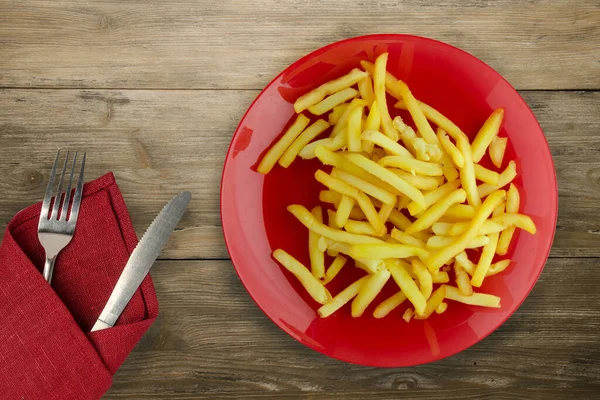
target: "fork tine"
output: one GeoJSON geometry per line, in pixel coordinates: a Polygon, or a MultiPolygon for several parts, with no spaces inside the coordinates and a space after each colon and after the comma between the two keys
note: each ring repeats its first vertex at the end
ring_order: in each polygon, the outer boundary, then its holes
{"type": "Polygon", "coordinates": [[[86,152],[84,152],[82,159],[82,163],[79,176],[77,185],[73,200],[71,214],[69,219],[69,223],[76,223],[78,218],[79,210],[81,202],[82,192],[83,188],[84,172],[86,157],[86,152]]]}
{"type": "Polygon", "coordinates": [[[61,148],[57,152],[54,164],[50,174],[48,183],[43,201],[41,214],[40,219],[48,219],[49,208],[52,198],[55,177],[59,159],[61,151],[61,148]]]}
{"type": "Polygon", "coordinates": [[[65,197],[61,214],[60,219],[62,221],[66,221],[69,208],[71,193],[74,174],[78,153],[76,150],[75,153],[72,164],[70,176],[67,189],[65,192],[65,197]]]}
{"type": "Polygon", "coordinates": [[[54,219],[54,218],[58,219],[58,212],[62,197],[62,191],[67,162],[68,162],[69,155],[69,151],[67,151],[66,157],[64,163],[63,162],[63,167],[60,179],[55,198],[52,213],[50,219],[54,219]]]}

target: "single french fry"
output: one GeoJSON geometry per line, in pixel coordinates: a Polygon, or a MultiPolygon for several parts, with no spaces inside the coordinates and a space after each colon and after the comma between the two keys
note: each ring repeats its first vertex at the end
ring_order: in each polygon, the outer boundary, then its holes
{"type": "Polygon", "coordinates": [[[404,82],[397,80],[396,84],[410,114],[413,119],[418,130],[427,143],[432,144],[438,144],[438,140],[434,132],[420,107],[418,102],[413,95],[409,88],[404,82]]]}
{"type": "Polygon", "coordinates": [[[473,289],[470,280],[470,278],[466,271],[461,267],[459,263],[455,262],[454,265],[454,270],[455,274],[456,284],[459,290],[462,295],[469,296],[473,294],[473,289]]]}
{"type": "Polygon", "coordinates": [[[392,238],[393,238],[401,244],[403,244],[418,247],[423,249],[427,249],[426,243],[419,239],[411,235],[394,228],[391,233],[392,238]]]}
{"type": "Polygon", "coordinates": [[[446,289],[445,298],[447,299],[459,302],[466,304],[485,307],[498,308],[500,307],[500,297],[488,294],[480,293],[474,293],[469,296],[465,296],[461,294],[458,288],[452,286],[446,285],[441,285],[446,289]]]}
{"type": "Polygon", "coordinates": [[[346,263],[347,259],[343,256],[337,255],[327,270],[324,277],[323,284],[327,284],[331,282],[335,278],[346,263]]]}
{"type": "Polygon", "coordinates": [[[514,227],[522,229],[526,231],[531,234],[535,234],[537,229],[533,220],[529,216],[522,214],[506,213],[499,216],[495,217],[490,220],[490,223],[497,224],[505,226],[509,228],[514,227]]]}
{"type": "Polygon", "coordinates": [[[395,206],[395,202],[391,204],[382,204],[379,210],[378,215],[380,220],[383,224],[387,223],[388,220],[395,206]]]}
{"type": "Polygon", "coordinates": [[[388,315],[392,311],[404,302],[407,298],[402,291],[398,291],[397,293],[389,297],[385,300],[380,303],[376,308],[373,313],[374,317],[379,319],[384,317],[388,315]]]}
{"type": "Polygon", "coordinates": [[[322,202],[327,203],[334,204],[337,208],[340,201],[341,201],[342,195],[334,191],[330,190],[321,190],[319,194],[319,200],[322,202]]]}
{"type": "Polygon", "coordinates": [[[493,138],[497,136],[499,130],[504,116],[504,108],[499,108],[492,113],[485,122],[474,139],[471,145],[473,162],[478,163],[485,153],[493,138]]]}
{"type": "Polygon", "coordinates": [[[423,314],[426,308],[427,302],[425,298],[407,271],[403,268],[395,264],[396,263],[386,261],[385,265],[391,273],[394,280],[408,299],[413,305],[418,314],[423,314]]]}
{"type": "Polygon", "coordinates": [[[344,103],[338,105],[334,107],[332,111],[329,115],[328,117],[328,121],[332,126],[336,124],[341,116],[349,105],[349,103],[344,103]]]}
{"type": "MultiPolygon", "coordinates": [[[[327,212],[328,218],[328,222],[327,226],[334,229],[339,229],[335,221],[335,218],[336,212],[328,209],[327,212]]],[[[328,254],[329,252],[330,248],[329,250],[328,248],[328,254]]]]}
{"type": "Polygon", "coordinates": [[[439,268],[465,249],[468,244],[476,237],[481,227],[485,221],[493,211],[506,197],[506,192],[503,190],[499,190],[490,194],[482,204],[476,211],[469,227],[464,233],[459,236],[448,246],[433,254],[427,259],[425,263],[430,270],[439,268]]]}
{"type": "Polygon", "coordinates": [[[489,184],[495,186],[497,185],[500,177],[500,174],[494,171],[488,169],[478,164],[473,164],[476,179],[489,184]]]}
{"type": "Polygon", "coordinates": [[[363,99],[355,98],[350,103],[339,118],[332,130],[330,137],[335,137],[343,133],[345,128],[347,128],[347,125],[349,117],[354,108],[359,107],[364,107],[368,104],[363,99]]]}
{"type": "Polygon", "coordinates": [[[362,210],[370,224],[371,224],[375,232],[378,232],[380,236],[386,233],[385,227],[378,214],[373,204],[367,195],[361,192],[357,198],[357,202],[361,210],[362,210]]]}
{"type": "Polygon", "coordinates": [[[338,169],[334,169],[331,175],[341,180],[363,192],[381,201],[385,204],[395,204],[396,200],[396,196],[384,189],[383,189],[345,171],[338,169]]]}
{"type": "Polygon", "coordinates": [[[346,223],[355,204],[355,199],[346,195],[342,195],[341,199],[337,208],[335,216],[335,224],[337,228],[342,228],[346,223]]]}
{"type": "Polygon", "coordinates": [[[455,190],[459,188],[460,182],[458,181],[453,181],[444,184],[433,190],[424,193],[425,207],[419,206],[416,202],[412,201],[407,207],[411,215],[414,216],[420,213],[449,194],[455,190]]]}
{"type": "Polygon", "coordinates": [[[444,300],[446,295],[446,285],[442,285],[435,290],[431,295],[427,302],[426,307],[423,313],[417,313],[414,319],[425,319],[429,317],[439,306],[444,300]]]}
{"type": "Polygon", "coordinates": [[[380,132],[373,130],[366,130],[362,133],[361,138],[365,141],[370,142],[379,146],[383,148],[391,154],[411,159],[414,159],[413,155],[405,148],[401,145],[380,132]]]}
{"type": "Polygon", "coordinates": [[[317,244],[317,248],[324,253],[327,249],[327,239],[321,236],[320,236],[318,241],[317,244]]]}
{"type": "MultiPolygon", "coordinates": [[[[432,224],[431,228],[434,234],[440,236],[450,236],[450,233],[452,229],[456,224],[455,223],[447,222],[434,222],[436,223],[432,224]]],[[[468,226],[465,222],[465,230],[468,226]]]]}
{"type": "Polygon", "coordinates": [[[319,119],[314,123],[303,131],[287,149],[278,161],[282,167],[287,168],[294,160],[300,151],[311,141],[331,126],[325,120],[319,119]]]}
{"type": "Polygon", "coordinates": [[[414,315],[414,310],[411,308],[409,308],[405,310],[405,311],[402,318],[407,323],[409,323],[411,319],[412,319],[414,315]]]}
{"type": "MultiPolygon", "coordinates": [[[[429,161],[430,157],[427,151],[427,145],[426,141],[422,138],[421,137],[417,137],[411,140],[412,146],[415,150],[415,157],[419,160],[425,161],[429,161]]],[[[411,131],[407,129],[406,131],[410,132],[411,131]]]]}
{"type": "Polygon", "coordinates": [[[489,145],[488,152],[491,160],[495,167],[499,168],[501,167],[505,152],[507,146],[508,138],[504,137],[500,137],[496,136],[492,140],[491,144],[489,145]]]}
{"type": "Polygon", "coordinates": [[[409,172],[393,168],[395,169],[389,169],[392,173],[404,180],[405,182],[419,190],[428,191],[435,190],[443,184],[444,178],[443,176],[432,176],[414,175],[409,172]]]}
{"type": "Polygon", "coordinates": [[[418,219],[405,230],[406,233],[410,233],[422,231],[428,228],[443,216],[452,205],[466,201],[466,192],[462,189],[457,189],[446,196],[433,205],[420,215],[418,219]]]}
{"type": "Polygon", "coordinates": [[[332,110],[334,107],[344,103],[358,96],[359,92],[352,88],[346,88],[327,97],[318,103],[309,107],[308,106],[308,111],[315,115],[319,116],[327,112],[332,110]]]}
{"type": "Polygon", "coordinates": [[[320,235],[337,242],[352,244],[377,243],[384,243],[383,241],[369,236],[352,234],[344,231],[331,228],[317,221],[311,213],[304,207],[300,205],[291,205],[286,208],[292,214],[304,225],[310,230],[314,231],[320,235]]]}
{"type": "Polygon", "coordinates": [[[300,114],[284,134],[277,142],[277,143],[270,148],[262,159],[257,168],[257,171],[262,174],[267,174],[273,167],[288,148],[304,130],[310,122],[309,118],[301,114],[300,114]]]}
{"type": "Polygon", "coordinates": [[[354,199],[357,200],[360,194],[360,191],[354,187],[344,182],[339,179],[328,174],[321,170],[317,170],[315,174],[315,179],[330,189],[341,194],[354,199]]]}
{"type": "Polygon", "coordinates": [[[353,283],[347,287],[329,301],[324,305],[320,307],[317,311],[320,317],[325,318],[331,315],[336,311],[342,307],[351,300],[360,292],[362,285],[366,283],[369,280],[370,276],[364,276],[353,283]]]}
{"type": "Polygon", "coordinates": [[[357,68],[355,68],[347,74],[341,77],[323,84],[317,88],[299,97],[294,104],[294,109],[296,113],[300,113],[306,109],[320,102],[327,96],[354,85],[366,77],[368,77],[368,73],[357,68]]]}
{"type": "MultiPolygon", "coordinates": [[[[508,222],[509,218],[506,218],[506,222],[500,220],[495,218],[491,218],[493,219],[486,220],[477,235],[486,235],[494,233],[498,233],[504,230],[509,226],[508,222]]],[[[451,224],[450,228],[445,235],[454,236],[458,235],[462,233],[468,228],[469,224],[468,222],[456,222],[458,223],[451,224]]]]}
{"type": "Polygon", "coordinates": [[[349,115],[347,125],[347,136],[348,150],[354,152],[361,152],[362,150],[361,134],[362,130],[362,124],[363,106],[357,106],[352,109],[349,115]]]}
{"type": "Polygon", "coordinates": [[[372,225],[368,222],[364,221],[359,221],[348,219],[344,225],[344,229],[348,232],[356,234],[375,236],[380,236],[381,232],[376,232],[372,225]]]}
{"type": "Polygon", "coordinates": [[[419,204],[424,204],[423,194],[416,188],[385,168],[363,156],[359,154],[349,154],[345,157],[352,163],[363,169],[369,173],[376,176],[393,187],[419,204]]]}
{"type": "Polygon", "coordinates": [[[444,215],[443,218],[449,220],[469,220],[473,218],[475,214],[475,210],[472,206],[468,205],[460,204],[456,204],[451,206],[444,215]]]}
{"type": "Polygon", "coordinates": [[[433,286],[432,275],[426,267],[421,261],[417,259],[413,259],[411,265],[412,263],[412,271],[417,278],[419,283],[419,288],[425,299],[428,300],[432,294],[433,286]]]}
{"type": "Polygon", "coordinates": [[[314,141],[306,145],[298,154],[301,158],[306,159],[312,159],[316,157],[315,151],[318,146],[322,146],[332,151],[336,151],[344,148],[347,144],[347,135],[339,135],[333,138],[326,138],[314,141]]]}
{"type": "MultiPolygon", "coordinates": [[[[314,232],[309,230],[309,254],[312,274],[318,279],[322,279],[325,275],[324,254],[324,250],[319,249],[319,241],[321,238],[321,236],[314,232]]],[[[321,223],[323,222],[323,218],[322,209],[319,205],[311,211],[316,220],[321,223]]]]}
{"type": "MultiPolygon", "coordinates": [[[[508,213],[518,213],[520,205],[520,197],[519,192],[515,185],[511,183],[511,184],[507,192],[506,211],[508,213]]],[[[515,231],[515,227],[511,226],[501,233],[496,251],[498,255],[505,255],[508,251],[509,246],[515,231]]],[[[531,220],[533,227],[532,233],[535,233],[535,226],[531,220]]],[[[506,217],[506,213],[504,216],[506,217]]]]}
{"type": "Polygon", "coordinates": [[[388,110],[386,96],[386,66],[388,57],[388,53],[383,53],[376,59],[372,75],[373,75],[373,82],[375,99],[377,102],[381,117],[381,123],[384,133],[390,138],[396,142],[398,139],[398,133],[394,127],[388,110]]]}
{"type": "Polygon", "coordinates": [[[403,208],[404,210],[411,202],[410,198],[406,197],[408,196],[400,195],[397,204],[397,208],[400,212],[403,208]]]}
{"type": "Polygon", "coordinates": [[[455,263],[458,265],[466,272],[470,275],[474,275],[473,274],[475,270],[476,266],[473,262],[471,262],[467,255],[464,251],[455,256],[455,263]]]}
{"type": "Polygon", "coordinates": [[[480,184],[477,188],[480,199],[512,182],[512,180],[516,177],[517,173],[516,168],[516,164],[514,161],[510,161],[505,170],[501,173],[499,178],[498,185],[494,186],[487,183],[480,184]]]}
{"type": "Polygon", "coordinates": [[[411,224],[412,224],[411,220],[399,211],[397,210],[392,210],[389,217],[389,221],[397,228],[401,230],[405,230],[411,224]]]}
{"type": "Polygon", "coordinates": [[[324,304],[330,300],[331,296],[329,292],[321,282],[311,274],[309,270],[301,263],[282,249],[276,249],[273,253],[273,257],[290,272],[296,276],[296,277],[314,300],[321,304],[324,304]]]}
{"type": "Polygon", "coordinates": [[[459,178],[459,173],[452,160],[450,156],[446,153],[443,157],[441,161],[443,166],[444,175],[447,181],[451,182],[459,178]]]}
{"type": "Polygon", "coordinates": [[[416,174],[428,176],[442,176],[443,174],[442,165],[437,163],[426,162],[399,155],[385,156],[377,162],[384,167],[391,167],[398,168],[416,174]]]}
{"type": "MultiPolygon", "coordinates": [[[[365,123],[365,131],[379,131],[381,124],[381,115],[377,101],[373,101],[370,107],[368,116],[365,123]]],[[[375,143],[371,141],[367,141],[363,140],[363,150],[370,154],[373,150],[375,143]]],[[[382,135],[387,138],[383,133],[382,135]]]]}
{"type": "Polygon", "coordinates": [[[354,299],[351,305],[351,313],[352,317],[356,318],[361,316],[369,305],[375,298],[389,279],[391,275],[387,269],[383,268],[369,278],[362,286],[358,294],[354,299]]]}
{"type": "Polygon", "coordinates": [[[434,273],[432,273],[432,279],[433,283],[440,284],[449,282],[449,276],[447,272],[443,271],[437,271],[434,273]]]}
{"type": "MultiPolygon", "coordinates": [[[[450,245],[456,240],[456,236],[433,236],[428,239],[427,244],[427,249],[439,249],[450,245]]],[[[482,247],[489,243],[489,238],[486,236],[477,236],[469,242],[464,248],[471,249],[482,247]]]]}
{"type": "Polygon", "coordinates": [[[448,308],[448,304],[444,302],[443,302],[435,309],[436,314],[440,314],[444,313],[447,309],[448,308]]]}
{"type": "Polygon", "coordinates": [[[468,203],[473,207],[479,207],[481,204],[481,200],[478,193],[472,155],[471,151],[471,147],[465,139],[460,138],[457,143],[458,148],[463,155],[465,162],[464,167],[460,169],[460,181],[467,194],[468,203]]]}
{"type": "Polygon", "coordinates": [[[476,268],[471,279],[471,285],[476,287],[480,287],[483,283],[484,278],[485,278],[490,267],[498,245],[499,233],[494,233],[487,236],[489,239],[489,243],[484,246],[478,263],[476,268]]]}
{"type": "Polygon", "coordinates": [[[371,79],[368,75],[367,77],[358,82],[358,90],[362,98],[368,103],[368,107],[371,108],[372,103],[375,101],[375,97],[374,93],[373,84],[371,79]]]}
{"type": "Polygon", "coordinates": [[[425,256],[429,253],[427,251],[419,247],[400,244],[378,243],[368,243],[370,244],[353,245],[350,250],[350,255],[352,258],[371,259],[406,258],[416,256],[425,256]]]}
{"type": "Polygon", "coordinates": [[[487,272],[486,276],[492,276],[497,274],[505,270],[510,264],[511,260],[507,259],[503,260],[501,260],[491,265],[487,272]]]}
{"type": "Polygon", "coordinates": [[[363,221],[367,219],[365,215],[359,207],[355,206],[356,207],[353,207],[350,213],[349,218],[359,221],[363,221]]]}
{"type": "Polygon", "coordinates": [[[463,168],[465,160],[461,152],[457,148],[450,140],[446,132],[442,128],[438,128],[437,132],[437,136],[443,148],[446,152],[451,158],[454,164],[459,168],[463,168]]]}

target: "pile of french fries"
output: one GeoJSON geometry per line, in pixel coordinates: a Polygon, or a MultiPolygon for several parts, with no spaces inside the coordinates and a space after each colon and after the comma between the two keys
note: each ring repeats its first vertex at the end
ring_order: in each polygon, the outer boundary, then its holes
{"type": "Polygon", "coordinates": [[[256,170],[265,175],[277,164],[286,168],[299,157],[303,159],[318,158],[323,165],[333,167],[328,174],[323,168],[315,172],[315,179],[325,186],[318,199],[329,208],[318,206],[310,211],[301,205],[291,205],[287,208],[309,231],[310,269],[282,249],[273,251],[273,257],[296,277],[314,300],[322,305],[317,312],[322,317],[330,316],[350,301],[352,317],[360,317],[390,279],[398,286],[397,292],[377,305],[373,312],[374,317],[383,318],[407,300],[411,303],[402,316],[406,322],[445,312],[448,306],[447,300],[483,307],[500,307],[500,297],[476,291],[487,277],[501,273],[511,264],[509,259],[495,260],[496,256],[506,255],[516,227],[535,235],[536,227],[530,217],[519,213],[519,191],[512,182],[516,175],[516,164],[511,160],[501,172],[483,167],[480,162],[487,151],[494,167],[501,169],[508,138],[497,136],[505,113],[503,109],[497,109],[489,116],[471,143],[458,126],[432,107],[416,99],[406,84],[386,71],[388,54],[384,53],[373,63],[362,61],[363,70],[356,68],[340,78],[327,82],[298,98],[294,105],[298,117],[283,135],[267,152],[256,170]],[[347,263],[347,257],[352,258],[356,266],[368,273],[332,297],[327,287],[347,263]],[[397,100],[396,108],[409,110],[415,129],[399,117],[391,118],[388,108],[388,95],[397,100]],[[476,249],[477,260],[470,260],[466,249],[476,249]],[[329,129],[328,137],[315,140],[329,129]]]}

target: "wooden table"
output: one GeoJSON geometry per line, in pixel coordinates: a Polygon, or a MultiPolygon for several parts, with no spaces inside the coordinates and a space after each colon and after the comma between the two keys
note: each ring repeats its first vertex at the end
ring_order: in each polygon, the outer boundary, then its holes
{"type": "Polygon", "coordinates": [[[58,146],[88,150],[87,180],[113,170],[140,235],[162,205],[178,190],[190,189],[194,196],[187,215],[152,272],[162,310],[159,318],[119,371],[106,399],[285,398],[374,398],[449,399],[484,398],[537,399],[592,398],[600,386],[600,199],[600,5],[599,1],[453,1],[439,2],[264,0],[254,2],[181,0],[113,1],[2,0],[0,8],[0,229],[22,208],[42,198],[50,165],[58,146]],[[390,369],[365,368],[333,360],[302,346],[277,328],[255,305],[236,276],[222,238],[219,214],[219,179],[226,150],[237,123],[255,96],[277,73],[298,58],[330,42],[367,33],[409,33],[438,39],[459,47],[487,62],[517,87],[538,118],[550,143],[559,181],[560,211],[554,246],[542,276],[525,303],[500,329],[473,347],[448,359],[414,368],[390,369]]]}

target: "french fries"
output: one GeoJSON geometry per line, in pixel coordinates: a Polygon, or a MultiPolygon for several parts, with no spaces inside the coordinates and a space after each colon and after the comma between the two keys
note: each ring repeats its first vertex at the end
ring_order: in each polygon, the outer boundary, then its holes
{"type": "Polygon", "coordinates": [[[505,152],[507,146],[508,138],[504,138],[496,136],[492,140],[489,146],[488,151],[491,160],[493,164],[497,169],[501,167],[505,152]]]}
{"type": "Polygon", "coordinates": [[[314,179],[324,186],[318,197],[322,205],[309,209],[296,203],[286,208],[308,231],[308,257],[311,265],[305,266],[281,248],[273,251],[273,258],[296,277],[308,293],[320,306],[316,312],[325,319],[349,303],[350,315],[360,318],[372,303],[378,302],[372,313],[375,318],[384,318],[397,308],[405,321],[420,320],[444,313],[455,302],[484,307],[500,307],[500,298],[490,294],[473,292],[488,278],[503,272],[512,264],[510,259],[495,259],[507,254],[516,228],[535,235],[536,227],[531,217],[519,213],[519,191],[512,182],[517,175],[517,164],[511,160],[501,172],[509,139],[497,136],[505,115],[502,107],[492,112],[472,141],[456,124],[435,108],[418,100],[407,84],[388,72],[388,54],[383,52],[374,62],[361,61],[362,68],[323,84],[298,98],[294,104],[297,116],[289,127],[260,160],[256,171],[266,175],[278,164],[285,169],[295,162],[316,159],[325,166],[315,172],[314,179]],[[364,275],[332,297],[326,286],[334,280],[342,284],[348,268],[359,268],[364,275]],[[399,116],[390,114],[387,95],[398,99],[395,108],[408,110],[409,118],[405,121],[399,116]],[[396,286],[394,294],[384,299],[378,297],[384,286],[396,286]],[[482,248],[477,260],[470,261],[467,250],[482,248]],[[487,153],[491,162],[481,161],[487,153]],[[308,113],[315,116],[311,125],[308,113]]]}
{"type": "Polygon", "coordinates": [[[358,294],[354,299],[351,306],[352,312],[352,317],[356,318],[361,316],[369,305],[379,293],[392,274],[387,269],[383,268],[369,278],[362,286],[358,294]]]}
{"type": "Polygon", "coordinates": [[[315,105],[308,107],[308,111],[315,115],[321,115],[331,110],[335,107],[348,101],[358,96],[359,92],[357,90],[350,88],[346,88],[329,96],[315,105]]]}
{"type": "Polygon", "coordinates": [[[307,93],[299,97],[294,104],[294,110],[299,113],[320,102],[327,96],[352,86],[368,76],[369,74],[357,68],[355,68],[348,74],[337,79],[330,81],[307,93]]]}
{"type": "MultiPolygon", "coordinates": [[[[520,204],[520,196],[518,190],[512,182],[507,193],[506,212],[509,213],[518,213],[519,208],[520,204]]],[[[498,255],[504,255],[507,253],[509,245],[512,239],[515,229],[512,225],[506,230],[502,232],[498,241],[498,246],[496,250],[498,255]]],[[[532,227],[535,229],[535,226],[532,227]]],[[[532,232],[535,233],[535,230],[532,232]]]]}
{"type": "Polygon", "coordinates": [[[273,252],[273,257],[290,272],[296,276],[296,277],[306,290],[316,302],[323,304],[327,303],[331,298],[330,293],[320,281],[312,275],[308,269],[293,257],[281,249],[278,249],[273,252]]]}
{"type": "Polygon", "coordinates": [[[374,317],[379,319],[384,317],[388,315],[392,311],[403,303],[407,299],[403,292],[399,291],[382,302],[377,306],[373,313],[374,317]]]}
{"type": "Polygon", "coordinates": [[[504,109],[501,108],[494,111],[486,121],[471,144],[473,162],[477,163],[481,160],[491,142],[497,135],[504,116],[504,109]]]}
{"type": "Polygon", "coordinates": [[[288,148],[303,131],[310,122],[310,119],[300,113],[292,125],[288,129],[281,138],[274,146],[270,148],[257,167],[257,171],[263,174],[267,174],[279,160],[280,158],[288,148]]]}
{"type": "Polygon", "coordinates": [[[282,167],[287,168],[294,160],[298,154],[310,141],[318,136],[330,126],[329,123],[324,120],[320,119],[304,130],[285,151],[278,162],[282,167]]]}
{"type": "Polygon", "coordinates": [[[386,93],[385,85],[386,87],[386,68],[388,53],[384,53],[378,57],[375,63],[373,73],[373,78],[374,94],[380,113],[383,131],[391,140],[398,141],[398,133],[392,123],[392,120],[389,114],[385,95],[386,93]]]}
{"type": "MultiPolygon", "coordinates": [[[[319,242],[322,237],[313,231],[309,231],[309,253],[311,264],[311,271],[315,278],[320,279],[324,278],[325,273],[324,254],[324,250],[319,249],[319,242]]],[[[312,209],[312,213],[316,220],[321,223],[323,222],[322,208],[318,206],[312,209]]]]}

